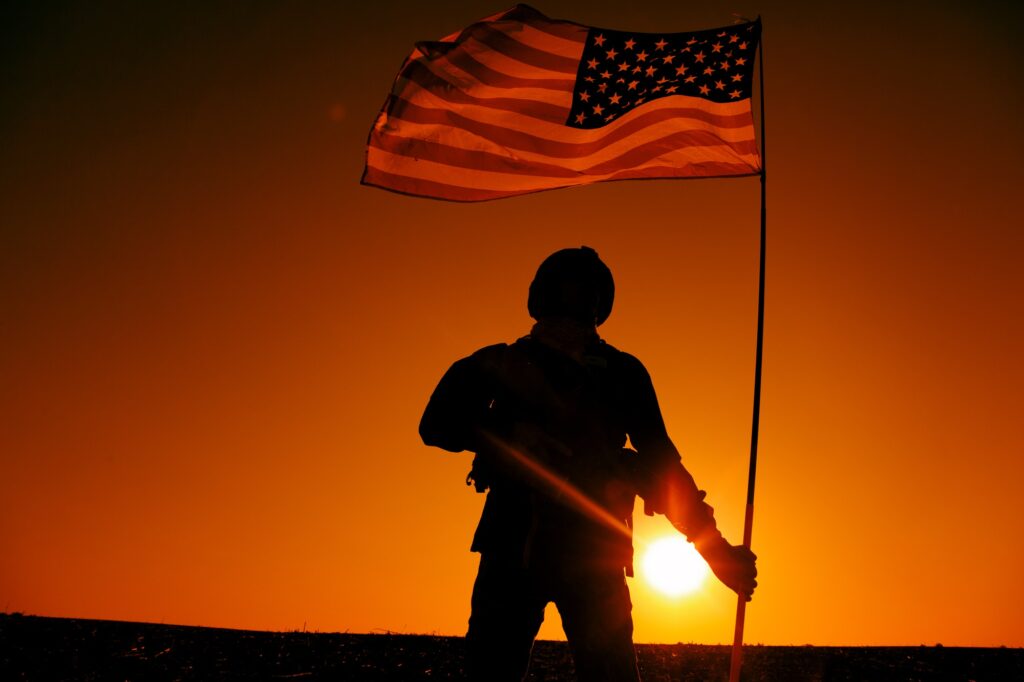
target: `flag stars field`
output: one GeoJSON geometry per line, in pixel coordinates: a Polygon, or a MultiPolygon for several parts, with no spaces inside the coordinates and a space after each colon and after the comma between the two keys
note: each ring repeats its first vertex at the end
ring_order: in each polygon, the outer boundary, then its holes
{"type": "MultiPolygon", "coordinates": [[[[606,58],[615,57],[623,61],[616,63],[617,73],[641,76],[640,80],[615,80],[614,85],[626,85],[625,91],[620,92],[616,86],[600,92],[608,98],[603,105],[618,107],[624,115],[640,104],[640,100],[631,100],[623,95],[645,96],[646,101],[668,96],[706,97],[714,101],[737,101],[750,94],[738,86],[728,91],[722,79],[713,78],[716,72],[724,72],[731,75],[730,83],[737,85],[752,78],[752,64],[744,57],[733,58],[736,50],[745,51],[749,44],[740,43],[739,33],[725,31],[706,31],[693,34],[668,36],[644,35],[618,35],[604,31],[586,41],[582,58],[588,66],[582,71],[589,71],[601,55],[589,52],[601,48],[606,58]],[[624,46],[620,53],[613,48],[603,50],[602,46],[608,40],[624,46]],[[698,64],[706,66],[697,78],[688,73],[691,67],[698,64]],[[707,49],[712,54],[725,57],[707,65],[707,49]],[[707,46],[695,53],[692,46],[707,46]]],[[[567,118],[567,124],[588,129],[601,127],[612,119],[580,119],[572,111],[567,118]]],[[[607,70],[600,75],[605,81],[612,77],[607,70]]],[[[581,75],[584,83],[587,76],[581,73],[577,75],[578,87],[581,75]]],[[[753,23],[745,28],[753,31],[753,23]]]]}

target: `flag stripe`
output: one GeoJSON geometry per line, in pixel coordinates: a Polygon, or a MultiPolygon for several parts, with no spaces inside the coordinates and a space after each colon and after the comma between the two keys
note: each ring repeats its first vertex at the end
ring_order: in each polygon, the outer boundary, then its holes
{"type": "MultiPolygon", "coordinates": [[[[489,168],[481,169],[461,168],[423,158],[417,159],[391,153],[376,147],[369,147],[367,154],[369,165],[403,176],[431,180],[440,178],[450,184],[482,190],[505,190],[512,187],[527,191],[589,183],[603,180],[616,174],[624,169],[572,178],[511,173],[504,169],[489,168]]],[[[673,167],[672,175],[689,175],[687,167],[693,164],[717,163],[732,167],[741,165],[749,169],[745,164],[718,160],[708,154],[694,159],[687,149],[669,151],[659,157],[656,162],[642,168],[661,167],[673,167]]]]}
{"type": "Polygon", "coordinates": [[[566,57],[544,50],[533,47],[517,40],[508,33],[493,28],[485,25],[478,25],[472,30],[470,37],[494,51],[517,61],[539,68],[575,76],[578,70],[579,58],[582,53],[583,44],[579,44],[579,50],[575,57],[566,57]]]}
{"type": "Polygon", "coordinates": [[[458,84],[437,75],[422,63],[413,63],[407,68],[405,76],[423,90],[434,94],[455,108],[462,104],[470,104],[503,111],[514,112],[554,124],[564,124],[567,114],[567,106],[506,96],[483,98],[470,95],[458,87],[458,84]]]}
{"type": "Polygon", "coordinates": [[[582,53],[587,34],[587,30],[581,30],[577,36],[570,38],[557,37],[540,31],[532,26],[513,22],[496,22],[489,27],[493,30],[498,31],[526,46],[561,57],[570,59],[574,64],[578,64],[582,53]]]}
{"type": "Polygon", "coordinates": [[[442,58],[435,61],[439,63],[446,61],[480,81],[493,87],[524,88],[532,88],[554,90],[571,94],[575,81],[571,78],[553,78],[549,77],[531,78],[516,76],[497,70],[491,66],[485,65],[463,50],[455,50],[442,58]]]}
{"type": "Polygon", "coordinates": [[[554,69],[517,59],[513,56],[499,52],[470,36],[457,48],[453,51],[465,51],[478,61],[496,70],[528,78],[575,78],[577,70],[554,69]]]}
{"type": "Polygon", "coordinates": [[[468,202],[483,201],[509,197],[523,194],[522,190],[482,190],[458,186],[427,179],[409,177],[388,172],[373,166],[367,166],[362,179],[362,184],[377,186],[404,194],[444,199],[453,201],[468,202]]]}
{"type": "MultiPolygon", "coordinates": [[[[453,109],[483,123],[497,122],[510,129],[533,134],[554,140],[571,140],[588,141],[601,139],[608,132],[599,128],[576,128],[564,126],[564,121],[556,124],[521,115],[520,111],[463,104],[455,108],[445,101],[445,91],[434,88],[424,88],[399,76],[395,91],[396,97],[424,108],[453,109]]],[[[721,129],[725,131],[745,129],[745,137],[753,137],[752,120],[749,108],[742,102],[722,104],[684,95],[675,95],[671,97],[663,97],[631,111],[604,128],[614,128],[624,120],[634,120],[632,116],[671,109],[676,117],[688,118],[709,128],[721,129]]],[[[593,109],[587,104],[576,102],[572,110],[576,114],[584,107],[588,115],[593,115],[593,109]]],[[[661,123],[665,118],[655,118],[647,123],[661,123]]],[[[567,119],[571,109],[567,106],[564,110],[567,119]]]]}
{"type": "Polygon", "coordinates": [[[530,162],[513,158],[503,154],[474,149],[467,149],[419,137],[404,137],[397,135],[388,135],[371,140],[370,146],[396,155],[406,156],[418,160],[423,159],[469,169],[496,170],[511,173],[538,175],[549,177],[576,177],[580,172],[561,165],[536,161],[530,162]]]}
{"type": "Polygon", "coordinates": [[[525,81],[520,84],[508,84],[503,87],[495,87],[482,81],[450,61],[441,62],[437,60],[428,61],[424,60],[408,67],[428,70],[436,77],[450,83],[465,93],[484,99],[491,98],[511,98],[545,103],[562,107],[563,114],[567,115],[572,99],[572,87],[548,88],[531,87],[529,81],[525,81]]]}
{"type": "MultiPolygon", "coordinates": [[[[459,149],[488,152],[506,158],[543,164],[556,164],[574,172],[578,172],[620,156],[639,147],[657,143],[669,135],[690,131],[708,133],[704,128],[679,128],[665,130],[660,126],[646,128],[592,153],[573,158],[552,157],[540,152],[517,150],[511,155],[508,147],[466,131],[444,125],[411,123],[407,121],[401,121],[389,129],[389,134],[371,137],[370,144],[393,137],[433,141],[459,149]]],[[[758,158],[752,141],[747,141],[742,145],[730,144],[728,150],[717,146],[724,142],[716,138],[713,144],[704,146],[716,147],[717,151],[731,160],[739,160],[757,168],[758,158]]],[[[385,148],[398,152],[401,148],[385,146],[385,148]]]]}
{"type": "MultiPolygon", "coordinates": [[[[444,183],[434,180],[419,179],[394,174],[369,166],[362,177],[362,184],[375,186],[403,194],[461,202],[476,202],[507,198],[549,189],[558,189],[562,187],[554,187],[530,190],[482,190],[444,183]]],[[[677,167],[661,167],[624,171],[599,182],[636,179],[712,178],[749,176],[757,174],[746,167],[711,162],[689,165],[687,174],[680,174],[677,167]]]]}
{"type": "MultiPolygon", "coordinates": [[[[647,112],[641,110],[632,112],[616,124],[603,129],[581,130],[568,129],[575,134],[565,136],[573,141],[558,140],[471,118],[459,112],[445,109],[423,107],[402,98],[397,97],[389,116],[404,121],[449,125],[454,128],[462,129],[511,149],[529,151],[559,158],[576,158],[593,153],[640,130],[659,123],[669,123],[685,114],[693,117],[679,123],[691,128],[704,121],[691,114],[696,110],[687,107],[657,109],[647,112]]],[[[745,140],[731,140],[720,133],[727,133],[733,127],[740,135],[748,131],[741,120],[729,120],[729,127],[713,124],[706,126],[728,142],[739,143],[745,140]]],[[[746,124],[750,127],[749,114],[739,114],[735,118],[747,118],[746,124]]],[[[697,109],[712,119],[722,118],[697,109]]],[[[750,143],[752,138],[743,138],[750,143]]]]}
{"type": "MultiPolygon", "coordinates": [[[[613,172],[618,168],[639,167],[650,163],[669,153],[685,149],[693,156],[699,155],[698,147],[718,147],[725,144],[706,131],[684,131],[653,140],[640,146],[629,146],[623,154],[588,165],[575,163],[572,167],[562,164],[554,164],[536,160],[510,157],[506,154],[463,148],[421,137],[404,137],[392,135],[373,140],[371,146],[396,155],[403,155],[416,160],[427,160],[460,168],[499,171],[507,173],[553,177],[576,178],[589,175],[606,175],[613,172]]],[[[719,159],[724,155],[720,149],[711,154],[719,159]]]]}
{"type": "Polygon", "coordinates": [[[455,168],[425,160],[415,160],[402,156],[394,156],[383,150],[371,148],[368,153],[369,163],[364,181],[374,184],[380,172],[386,173],[392,178],[406,178],[404,191],[421,194],[413,188],[416,183],[444,181],[448,186],[466,190],[470,193],[481,192],[498,195],[511,191],[517,193],[532,192],[617,179],[630,179],[664,177],[746,175],[753,174],[748,165],[709,160],[680,163],[668,155],[663,164],[641,168],[625,169],[601,175],[588,176],[582,179],[519,175],[492,170],[481,171],[455,168]]]}
{"type": "MultiPolygon", "coordinates": [[[[608,131],[598,128],[568,128],[561,123],[553,123],[526,116],[517,111],[476,104],[460,104],[457,109],[445,100],[446,91],[433,88],[423,88],[408,80],[401,79],[395,89],[394,102],[408,102],[425,109],[455,110],[473,120],[482,123],[497,123],[506,128],[560,141],[565,139],[585,141],[601,140],[608,131]]],[[[618,126],[625,120],[636,121],[637,113],[641,116],[671,110],[677,118],[692,119],[684,123],[722,130],[724,135],[731,135],[732,130],[746,138],[754,137],[750,110],[740,105],[735,108],[686,95],[659,98],[604,127],[608,129],[618,126]]],[[[666,121],[664,117],[640,118],[647,125],[666,121]]],[[[581,107],[586,105],[578,102],[573,112],[579,112],[581,107]]],[[[566,108],[565,113],[567,118],[570,110],[566,108]]]]}

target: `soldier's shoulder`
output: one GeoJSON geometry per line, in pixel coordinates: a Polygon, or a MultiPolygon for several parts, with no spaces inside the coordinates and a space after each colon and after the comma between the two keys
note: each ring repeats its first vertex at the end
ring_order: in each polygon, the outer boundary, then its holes
{"type": "Polygon", "coordinates": [[[483,347],[473,352],[466,360],[487,367],[492,367],[500,363],[504,360],[510,345],[506,343],[498,343],[483,347]]]}
{"type": "Polygon", "coordinates": [[[494,356],[503,354],[510,345],[506,343],[497,343],[480,348],[472,353],[471,357],[481,357],[481,358],[494,356]]]}
{"type": "Polygon", "coordinates": [[[598,351],[608,359],[609,363],[613,363],[624,371],[631,372],[646,373],[646,369],[642,362],[635,356],[625,351],[619,349],[606,341],[602,340],[598,347],[598,351]]]}

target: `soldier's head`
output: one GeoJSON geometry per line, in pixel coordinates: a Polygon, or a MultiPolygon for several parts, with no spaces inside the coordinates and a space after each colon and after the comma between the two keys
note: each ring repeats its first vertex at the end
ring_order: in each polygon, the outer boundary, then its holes
{"type": "Polygon", "coordinates": [[[557,251],[544,260],[529,288],[528,311],[535,320],[551,317],[569,318],[588,325],[600,325],[609,317],[614,299],[614,282],[611,272],[591,247],[583,246],[579,248],[568,248],[557,251]]]}

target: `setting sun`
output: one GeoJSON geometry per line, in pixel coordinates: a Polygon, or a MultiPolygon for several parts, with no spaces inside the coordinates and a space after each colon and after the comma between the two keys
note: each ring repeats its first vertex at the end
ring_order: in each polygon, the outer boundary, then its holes
{"type": "Polygon", "coordinates": [[[643,554],[641,566],[644,578],[659,591],[669,596],[678,596],[692,592],[700,587],[709,572],[708,565],[693,546],[680,536],[668,536],[652,542],[643,554]]]}

